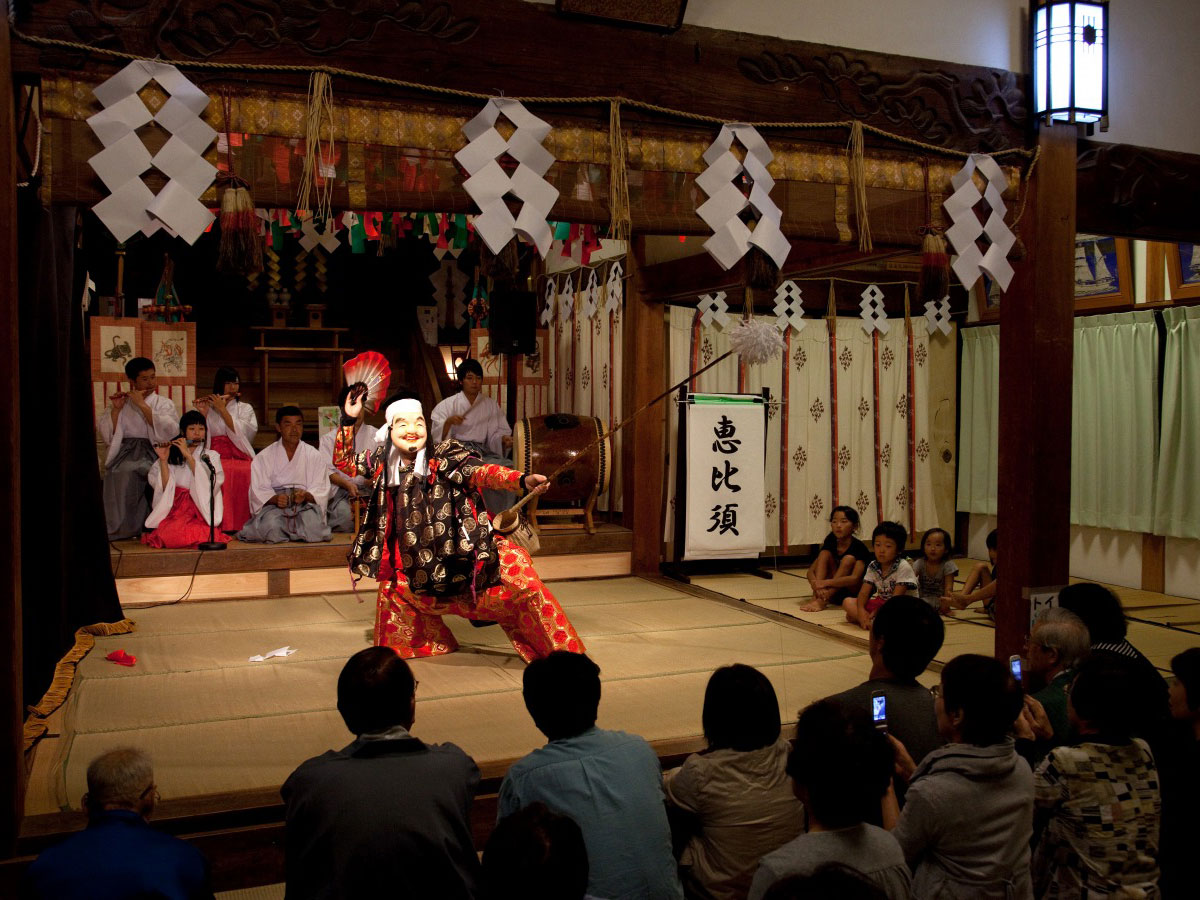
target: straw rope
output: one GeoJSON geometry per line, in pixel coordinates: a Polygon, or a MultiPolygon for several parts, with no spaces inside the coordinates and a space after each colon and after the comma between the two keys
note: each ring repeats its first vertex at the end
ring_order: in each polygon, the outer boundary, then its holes
{"type": "Polygon", "coordinates": [[[334,140],[332,87],[329,74],[322,71],[313,71],[310,77],[306,118],[306,146],[303,171],[296,206],[297,213],[302,210],[312,210],[316,221],[327,222],[331,214],[333,185],[334,179],[322,175],[321,166],[327,164],[332,165],[335,158],[334,140]],[[321,134],[323,126],[329,134],[323,152],[321,134]],[[311,198],[315,187],[316,201],[311,198]]]}

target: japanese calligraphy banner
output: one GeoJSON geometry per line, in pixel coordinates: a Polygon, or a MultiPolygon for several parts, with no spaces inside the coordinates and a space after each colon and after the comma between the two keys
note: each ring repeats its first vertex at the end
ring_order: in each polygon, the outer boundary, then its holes
{"type": "Polygon", "coordinates": [[[693,395],[695,400],[687,409],[687,485],[684,560],[757,557],[766,547],[765,486],[765,414],[760,395],[693,395]]]}

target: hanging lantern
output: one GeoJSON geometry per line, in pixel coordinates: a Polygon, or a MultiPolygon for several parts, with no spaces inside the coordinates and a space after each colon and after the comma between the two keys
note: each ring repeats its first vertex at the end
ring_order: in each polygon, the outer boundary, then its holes
{"type": "Polygon", "coordinates": [[[1038,5],[1036,0],[1032,16],[1032,44],[1034,113],[1046,121],[1059,121],[1090,125],[1100,122],[1102,131],[1107,129],[1108,77],[1108,0],[1045,2],[1038,5]]]}

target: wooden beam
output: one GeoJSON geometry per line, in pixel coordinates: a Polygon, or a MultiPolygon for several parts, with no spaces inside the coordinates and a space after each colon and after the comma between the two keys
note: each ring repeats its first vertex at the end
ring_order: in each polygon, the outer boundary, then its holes
{"type": "Polygon", "coordinates": [[[1042,154],[1025,213],[1033,219],[1022,224],[1027,257],[1016,264],[1016,274],[1002,305],[1000,334],[998,502],[998,587],[995,653],[1002,658],[1020,652],[1028,629],[1030,588],[1067,584],[1069,571],[1072,383],[1074,295],[1073,252],[1076,216],[1075,164],[1077,135],[1073,125],[1043,126],[1037,140],[1042,154]]]}
{"type": "Polygon", "coordinates": [[[0,716],[5,734],[0,742],[0,855],[11,852],[23,813],[25,780],[22,744],[23,697],[22,674],[22,634],[20,461],[19,332],[17,284],[17,194],[16,137],[9,32],[6,26],[0,36],[0,323],[0,380],[4,384],[0,428],[0,529],[9,536],[0,541],[0,597],[0,652],[5,683],[0,687],[0,716]]]}
{"type": "MultiPolygon", "coordinates": [[[[666,412],[670,405],[669,398],[640,414],[624,431],[622,458],[624,481],[623,509],[626,524],[633,532],[631,567],[634,574],[658,574],[662,547],[662,511],[665,464],[666,412]]],[[[667,387],[665,314],[663,307],[655,302],[644,289],[641,275],[645,239],[637,236],[627,260],[631,276],[626,293],[623,342],[624,369],[623,382],[623,411],[630,416],[667,387]]]]}
{"type": "Polygon", "coordinates": [[[1078,228],[1079,232],[1174,242],[1193,242],[1197,236],[1196,210],[1200,205],[1200,155],[1160,150],[1125,144],[1113,144],[1079,140],[1076,164],[1078,209],[1078,228]]]}

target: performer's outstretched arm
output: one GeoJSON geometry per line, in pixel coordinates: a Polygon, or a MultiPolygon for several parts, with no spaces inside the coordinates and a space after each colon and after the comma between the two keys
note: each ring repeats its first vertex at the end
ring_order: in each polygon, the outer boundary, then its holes
{"type": "Polygon", "coordinates": [[[537,474],[523,474],[515,470],[495,464],[480,463],[470,475],[470,483],[473,488],[506,491],[517,493],[524,491],[543,493],[550,488],[545,476],[537,474]]]}

